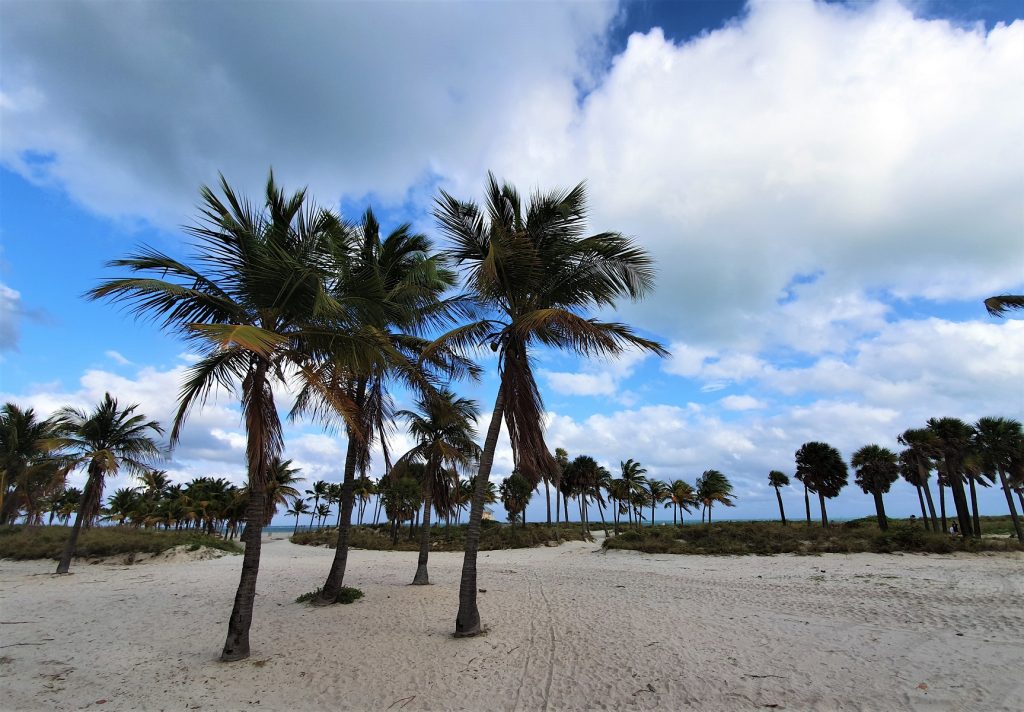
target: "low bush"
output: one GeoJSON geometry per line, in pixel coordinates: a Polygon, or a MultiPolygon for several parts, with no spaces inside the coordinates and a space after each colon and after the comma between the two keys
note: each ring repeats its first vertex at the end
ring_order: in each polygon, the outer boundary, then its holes
{"type": "MultiPolygon", "coordinates": [[[[191,552],[205,546],[234,554],[242,553],[243,549],[238,543],[192,531],[173,531],[104,526],[85,529],[81,531],[76,550],[76,556],[83,558],[102,558],[126,554],[141,553],[158,554],[175,547],[185,545],[191,552]]],[[[57,526],[23,527],[0,527],[0,558],[21,560],[34,559],[59,559],[71,531],[71,527],[57,526]]]]}
{"type": "MultiPolygon", "coordinates": [[[[553,540],[583,540],[580,524],[574,523],[557,527],[544,524],[528,524],[525,528],[518,525],[514,526],[486,520],[481,525],[480,550],[490,550],[537,547],[553,540]]],[[[408,525],[400,530],[397,542],[393,543],[389,524],[373,526],[356,526],[351,528],[349,536],[349,547],[374,550],[419,551],[420,528],[414,528],[411,537],[408,525]]],[[[430,531],[431,551],[464,551],[467,525],[450,526],[432,526],[430,531]]],[[[290,538],[293,543],[303,545],[336,547],[337,529],[323,529],[315,531],[297,533],[290,538]]]]}
{"type": "MultiPolygon", "coordinates": [[[[363,597],[364,593],[359,589],[352,587],[342,587],[338,595],[333,603],[350,604],[363,597]]],[[[309,602],[316,598],[320,595],[322,588],[318,588],[313,591],[302,594],[295,599],[295,603],[302,603],[309,602]]]]}

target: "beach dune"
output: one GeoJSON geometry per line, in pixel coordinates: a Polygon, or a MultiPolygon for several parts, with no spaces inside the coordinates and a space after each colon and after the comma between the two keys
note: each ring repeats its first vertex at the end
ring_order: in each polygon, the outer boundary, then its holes
{"type": "Polygon", "coordinates": [[[23,710],[306,710],[861,709],[1018,709],[1024,697],[1024,556],[829,555],[817,557],[695,557],[601,551],[597,545],[577,542],[551,548],[480,553],[480,608],[488,634],[470,639],[452,638],[462,554],[433,553],[430,562],[432,587],[408,587],[416,567],[416,553],[352,551],[346,583],[366,592],[362,601],[323,609],[293,603],[296,596],[320,585],[333,552],[278,539],[264,545],[249,660],[228,664],[217,661],[238,576],[240,558],[74,566],[72,576],[54,577],[51,562],[0,562],[0,708],[23,710]]]}

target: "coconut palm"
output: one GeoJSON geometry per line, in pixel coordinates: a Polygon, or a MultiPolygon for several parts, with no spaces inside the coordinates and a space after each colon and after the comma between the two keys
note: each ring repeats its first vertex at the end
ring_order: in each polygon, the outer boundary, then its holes
{"type": "Polygon", "coordinates": [[[292,460],[281,460],[279,456],[272,461],[269,471],[266,486],[265,511],[264,526],[269,525],[276,514],[278,506],[287,506],[289,502],[300,499],[300,491],[293,486],[305,479],[297,476],[301,468],[292,467],[292,460]]]}
{"type": "Polygon", "coordinates": [[[358,506],[357,521],[358,525],[362,526],[365,509],[369,502],[376,493],[376,487],[373,480],[365,475],[360,475],[356,480],[354,484],[354,496],[358,506]]]}
{"type": "MultiPolygon", "coordinates": [[[[555,507],[555,524],[559,524],[562,506],[561,503],[561,484],[564,473],[569,464],[568,452],[564,448],[558,447],[555,450],[555,458],[556,468],[553,476],[555,487],[556,496],[555,507]]],[[[557,529],[557,534],[560,541],[560,529],[557,529]]],[[[568,518],[566,513],[566,521],[568,518]]]]}
{"type": "Polygon", "coordinates": [[[90,292],[90,296],[126,303],[134,315],[157,319],[163,327],[186,338],[201,356],[186,374],[171,435],[172,444],[178,440],[190,410],[203,404],[216,387],[238,387],[247,439],[248,500],[246,506],[245,550],[240,578],[221,659],[227,661],[248,658],[250,629],[266,511],[266,487],[274,460],[282,451],[282,430],[274,399],[273,386],[284,382],[286,368],[292,369],[305,385],[313,387],[362,435],[362,426],[350,398],[319,381],[310,361],[357,350],[368,338],[359,329],[361,316],[348,307],[361,293],[338,295],[336,287],[348,261],[351,234],[333,212],[308,204],[304,190],[287,197],[270,175],[262,208],[240,197],[221,177],[221,196],[203,186],[199,222],[187,230],[194,240],[193,264],[184,263],[149,248],[110,264],[141,275],[107,280],[90,292]]]}
{"type": "MultiPolygon", "coordinates": [[[[848,474],[847,467],[838,450],[826,443],[818,442],[809,442],[802,445],[796,453],[796,478],[805,484],[806,488],[818,493],[823,527],[828,527],[825,499],[835,497],[847,483],[848,474]]],[[[809,506],[808,508],[808,524],[809,522],[809,506]]]]}
{"type": "MultiPolygon", "coordinates": [[[[648,471],[631,458],[624,462],[620,462],[621,479],[624,483],[625,495],[623,499],[627,506],[627,515],[631,524],[634,520],[634,514],[638,515],[635,505],[636,500],[646,495],[647,479],[644,475],[648,471]]],[[[636,525],[639,526],[639,516],[635,516],[636,525]]]]}
{"type": "Polygon", "coordinates": [[[988,313],[994,316],[1004,316],[1007,311],[1015,309],[1024,309],[1024,295],[1001,295],[987,298],[984,303],[988,313]]]}
{"type": "Polygon", "coordinates": [[[781,522],[785,527],[787,523],[780,491],[780,487],[789,486],[790,481],[787,475],[777,470],[771,470],[768,476],[769,485],[775,489],[780,511],[781,522]]]}
{"type": "Polygon", "coordinates": [[[651,523],[654,527],[656,518],[655,511],[656,506],[667,499],[669,495],[669,488],[667,484],[659,480],[648,479],[648,494],[652,512],[651,523]]]}
{"type": "Polygon", "coordinates": [[[525,511],[535,489],[526,478],[515,470],[511,475],[503,479],[498,488],[499,496],[508,515],[509,522],[521,521],[524,529],[526,525],[525,511]]]}
{"type": "Polygon", "coordinates": [[[313,497],[313,503],[311,509],[310,529],[313,525],[314,517],[318,515],[320,500],[327,496],[330,485],[325,481],[319,480],[313,483],[312,489],[305,490],[305,494],[313,497]]]}
{"type": "MultiPolygon", "coordinates": [[[[489,174],[486,190],[486,210],[471,202],[463,202],[442,191],[434,213],[452,246],[446,252],[462,271],[468,288],[495,318],[475,321],[440,337],[435,343],[490,347],[497,355],[500,382],[480,461],[480,487],[488,480],[502,419],[506,420],[516,467],[534,485],[545,475],[559,470],[543,438],[543,405],[530,361],[530,350],[536,343],[585,355],[618,354],[631,346],[666,356],[667,352],[659,343],[639,337],[624,324],[602,322],[583,314],[590,309],[613,306],[618,297],[638,299],[653,287],[653,263],[645,252],[619,233],[603,233],[584,238],[586,203],[583,183],[567,191],[535,194],[525,207],[513,186],[500,184],[489,174]]],[[[455,633],[460,636],[475,635],[481,631],[477,602],[476,563],[483,504],[483,489],[474,493],[466,544],[455,633]]]]}
{"type": "MultiPolygon", "coordinates": [[[[907,449],[901,453],[901,461],[905,460],[907,467],[914,467],[918,473],[911,483],[919,487],[919,491],[923,491],[930,515],[932,531],[939,530],[939,522],[928,482],[931,470],[935,468],[935,463],[940,457],[939,441],[934,432],[926,428],[906,429],[896,440],[907,449]]],[[[942,517],[941,522],[941,531],[946,531],[943,479],[940,475],[939,480],[940,508],[942,517]]]]}
{"type": "Polygon", "coordinates": [[[891,486],[899,477],[899,468],[896,454],[889,449],[873,444],[863,446],[852,454],[851,464],[855,471],[855,481],[865,493],[873,496],[875,505],[878,524],[883,531],[888,529],[888,522],[886,517],[882,495],[888,492],[891,486]]]}
{"type": "Polygon", "coordinates": [[[668,496],[673,508],[673,517],[674,525],[676,522],[676,513],[678,512],[679,525],[683,526],[683,511],[690,513],[691,511],[690,507],[699,505],[696,493],[690,484],[680,479],[671,481],[668,486],[668,496]]]}
{"type": "Polygon", "coordinates": [[[1005,495],[1017,538],[1024,544],[1024,535],[1013,498],[1010,491],[1008,476],[1012,471],[1014,464],[1014,458],[1024,447],[1024,431],[1020,422],[1012,419],[992,417],[982,417],[975,425],[975,444],[989,472],[996,472],[1005,495]]]}
{"type": "MultiPolygon", "coordinates": [[[[16,518],[20,509],[25,508],[27,512],[35,512],[39,498],[58,494],[63,489],[65,468],[56,451],[59,444],[56,422],[52,419],[38,420],[33,409],[22,410],[18,405],[8,402],[0,410],[0,524],[9,523],[16,518]]],[[[28,523],[35,523],[29,518],[28,523]]]]}
{"type": "Polygon", "coordinates": [[[456,482],[458,470],[468,466],[477,459],[480,450],[474,441],[475,431],[474,427],[479,411],[474,401],[458,397],[449,390],[441,389],[416,400],[416,411],[402,410],[396,414],[407,420],[409,432],[416,442],[415,446],[398,461],[397,467],[408,461],[421,461],[425,464],[422,494],[424,503],[418,563],[413,585],[429,585],[428,565],[431,510],[435,505],[440,512],[449,509],[454,472],[456,482]]]}
{"type": "Polygon", "coordinates": [[[139,408],[137,403],[122,409],[107,392],[99,405],[91,412],[68,407],[57,411],[56,419],[63,449],[69,453],[73,467],[85,466],[88,474],[86,483],[76,519],[56,570],[58,574],[68,573],[82,526],[93,519],[99,512],[106,477],[116,475],[122,468],[134,475],[141,475],[161,452],[152,435],[161,435],[164,431],[160,424],[134,412],[139,408]]]}
{"type": "Polygon", "coordinates": [[[713,505],[717,502],[729,507],[735,506],[732,493],[732,485],[724,474],[714,469],[710,469],[703,472],[701,476],[696,480],[696,496],[707,515],[707,524],[711,523],[713,505]]]}
{"type": "Polygon", "coordinates": [[[117,522],[122,524],[130,519],[137,520],[141,497],[138,489],[125,487],[117,490],[108,498],[106,519],[117,522]]]}
{"type": "Polygon", "coordinates": [[[974,435],[973,427],[956,418],[929,418],[927,426],[938,440],[946,482],[950,487],[952,492],[961,534],[962,537],[973,536],[973,527],[964,486],[964,462],[972,446],[974,435]]]}
{"type": "Polygon", "coordinates": [[[293,531],[293,535],[297,534],[297,530],[299,523],[299,517],[310,511],[310,507],[306,500],[297,497],[293,502],[291,507],[287,508],[287,515],[295,517],[295,525],[293,531]]]}
{"type": "Polygon", "coordinates": [[[317,527],[322,528],[324,522],[331,512],[331,508],[329,504],[325,503],[317,505],[315,512],[317,520],[317,527]]]}

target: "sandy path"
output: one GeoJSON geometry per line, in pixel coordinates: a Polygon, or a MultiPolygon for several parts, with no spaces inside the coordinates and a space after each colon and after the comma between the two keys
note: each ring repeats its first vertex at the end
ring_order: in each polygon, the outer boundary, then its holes
{"type": "Polygon", "coordinates": [[[407,587],[415,569],[415,553],[352,552],[347,583],[363,588],[367,597],[353,605],[316,609],[292,603],[295,596],[320,584],[333,552],[276,541],[265,544],[250,660],[233,664],[216,663],[239,571],[240,557],[182,563],[146,563],[133,566],[78,565],[71,577],[52,577],[50,563],[0,561],[0,709],[206,710],[433,709],[500,710],[626,709],[1021,709],[1024,692],[1024,556],[851,556],[706,558],[599,551],[591,544],[481,554],[480,603],[488,635],[468,640],[452,639],[461,554],[431,554],[432,587],[407,587]]]}

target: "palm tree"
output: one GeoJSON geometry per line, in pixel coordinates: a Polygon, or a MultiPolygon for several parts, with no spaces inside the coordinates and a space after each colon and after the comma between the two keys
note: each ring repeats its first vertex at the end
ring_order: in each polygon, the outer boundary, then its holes
{"type": "Polygon", "coordinates": [[[311,490],[305,490],[305,494],[313,496],[314,500],[311,510],[310,528],[312,528],[314,519],[318,514],[320,499],[327,496],[330,484],[325,481],[319,480],[314,482],[311,490]]]}
{"type": "Polygon", "coordinates": [[[888,492],[891,486],[899,477],[899,468],[896,454],[886,448],[873,444],[863,446],[852,454],[851,463],[856,472],[855,481],[866,494],[871,494],[874,499],[878,524],[883,531],[888,529],[888,522],[886,517],[882,495],[888,492]]]}
{"type": "Polygon", "coordinates": [[[138,403],[120,410],[116,400],[107,393],[93,412],[67,407],[58,411],[56,418],[63,448],[70,453],[74,467],[86,465],[88,476],[76,519],[56,571],[59,575],[68,573],[81,528],[99,513],[105,478],[117,474],[122,467],[135,476],[145,472],[151,460],[160,454],[160,449],[150,434],[161,435],[164,429],[155,421],[147,421],[144,415],[135,413],[138,403]]]}
{"type": "Polygon", "coordinates": [[[63,488],[65,469],[56,454],[59,441],[55,420],[51,419],[39,420],[32,409],[23,410],[15,404],[8,402],[0,410],[0,524],[5,524],[16,518],[22,501],[29,512],[35,511],[37,498],[55,494],[63,488]]]}
{"type": "Polygon", "coordinates": [[[134,315],[154,318],[193,344],[202,357],[189,369],[179,397],[179,406],[171,433],[171,442],[177,442],[191,408],[204,403],[215,387],[241,387],[240,399],[247,437],[248,500],[246,504],[245,550],[240,578],[221,659],[228,662],[249,656],[249,636],[266,511],[266,488],[273,463],[283,449],[281,424],[274,401],[273,383],[283,383],[286,366],[292,368],[306,385],[314,386],[362,434],[362,425],[347,394],[326,388],[310,367],[311,357],[355,349],[358,341],[341,328],[352,324],[351,311],[326,284],[347,265],[348,230],[333,212],[308,205],[304,189],[287,198],[270,174],[264,206],[260,209],[237,195],[222,177],[220,184],[223,199],[208,187],[201,188],[203,202],[198,223],[188,229],[195,250],[193,266],[147,248],[111,264],[142,276],[107,280],[89,293],[91,297],[127,303],[134,315]]]}
{"type": "Polygon", "coordinates": [[[416,442],[415,446],[399,460],[398,465],[415,460],[425,463],[422,491],[424,503],[419,556],[413,585],[429,585],[428,565],[431,510],[435,505],[441,512],[449,507],[453,472],[457,482],[459,469],[468,466],[478,458],[479,448],[474,442],[475,430],[473,426],[480,412],[474,401],[458,397],[445,388],[416,400],[417,411],[403,410],[396,414],[407,420],[409,432],[416,442]]]}
{"type": "Polygon", "coordinates": [[[377,492],[375,484],[373,480],[365,475],[360,475],[356,480],[354,484],[354,495],[358,505],[357,521],[358,525],[362,526],[365,509],[370,500],[377,492]]]}
{"type": "Polygon", "coordinates": [[[724,474],[714,469],[710,469],[703,472],[696,482],[696,495],[698,502],[702,504],[707,513],[707,523],[710,524],[713,504],[717,502],[729,507],[735,506],[732,493],[732,485],[724,474]]]}
{"type": "Polygon", "coordinates": [[[1018,540],[1024,543],[1024,536],[1010,489],[1008,473],[1012,472],[1015,457],[1024,447],[1024,431],[1020,422],[1012,419],[992,417],[982,417],[975,425],[975,443],[988,471],[997,473],[1006,498],[1011,517],[1018,540]]]}
{"type": "Polygon", "coordinates": [[[321,503],[316,508],[315,512],[317,519],[317,527],[322,528],[325,520],[330,515],[331,509],[329,504],[325,503],[321,503]]]}
{"type": "Polygon", "coordinates": [[[973,528],[963,484],[964,461],[972,445],[974,434],[973,427],[958,419],[946,417],[928,419],[928,429],[937,437],[945,474],[945,478],[952,491],[962,538],[973,535],[973,528]]]}
{"type": "Polygon", "coordinates": [[[680,479],[677,479],[668,484],[668,495],[673,507],[673,520],[675,525],[676,519],[676,514],[678,511],[679,526],[683,526],[683,520],[682,511],[689,513],[691,512],[690,506],[695,506],[699,504],[696,493],[690,484],[680,479]]]}
{"type": "MultiPolygon", "coordinates": [[[[564,448],[558,447],[555,450],[555,458],[556,468],[553,475],[556,495],[555,510],[555,524],[559,525],[561,510],[561,486],[564,473],[569,464],[568,452],[564,448]]],[[[560,529],[557,529],[557,536],[561,541],[560,529]]]]}
{"type": "Polygon", "coordinates": [[[780,491],[780,487],[789,486],[790,481],[787,475],[777,470],[771,470],[768,476],[769,485],[775,489],[780,511],[781,522],[785,527],[787,523],[780,491]]]}
{"type": "Polygon", "coordinates": [[[658,480],[648,479],[648,494],[650,499],[652,515],[651,522],[652,528],[655,524],[655,509],[658,504],[666,499],[669,495],[669,487],[663,482],[658,480]]]}
{"type": "Polygon", "coordinates": [[[264,526],[270,525],[272,519],[276,514],[278,506],[287,506],[289,501],[300,499],[300,493],[293,485],[305,480],[297,475],[301,469],[291,467],[292,460],[281,460],[280,457],[275,457],[271,464],[266,485],[266,494],[264,526]]]}
{"type": "Polygon", "coordinates": [[[291,507],[287,509],[287,515],[295,517],[295,525],[293,531],[293,535],[297,534],[297,530],[300,516],[310,511],[310,506],[304,499],[296,498],[293,502],[291,507]]]}
{"type": "Polygon", "coordinates": [[[518,520],[522,520],[522,527],[526,526],[525,510],[534,492],[534,488],[526,478],[515,470],[511,475],[503,479],[498,488],[499,496],[508,514],[508,520],[513,523],[518,520]]]}
{"type": "MultiPolygon", "coordinates": [[[[434,213],[452,244],[446,253],[463,272],[468,288],[495,318],[476,321],[443,335],[434,343],[464,346],[489,346],[497,355],[500,382],[481,457],[479,487],[488,481],[503,416],[507,424],[516,466],[533,485],[545,474],[559,472],[543,438],[543,405],[529,358],[530,347],[537,343],[586,355],[618,354],[630,346],[666,356],[667,352],[659,343],[637,336],[628,326],[585,317],[582,312],[599,307],[613,307],[617,297],[640,298],[653,287],[654,276],[651,257],[627,238],[617,233],[602,233],[584,238],[586,203],[583,183],[570,190],[534,195],[525,208],[512,185],[499,185],[492,174],[488,176],[486,212],[473,202],[463,202],[442,191],[434,213]]],[[[474,494],[466,540],[456,632],[460,636],[477,635],[481,630],[477,601],[476,566],[484,492],[479,488],[474,494]]]]}
{"type": "Polygon", "coordinates": [[[1024,308],[1024,295],[1002,295],[986,298],[984,303],[988,313],[994,316],[1004,316],[1007,311],[1013,309],[1020,309],[1024,308]]]}
{"type": "Polygon", "coordinates": [[[138,510],[141,498],[137,488],[120,488],[108,499],[106,519],[115,520],[122,525],[125,521],[138,518],[138,510]]]}
{"type": "Polygon", "coordinates": [[[898,460],[899,473],[906,482],[914,486],[918,496],[921,513],[921,519],[927,531],[931,531],[936,530],[927,512],[918,469],[913,459],[913,453],[909,450],[904,450],[899,453],[898,460]]]}
{"type": "MultiPolygon", "coordinates": [[[[933,531],[939,530],[939,522],[928,482],[930,472],[935,466],[935,462],[940,456],[939,441],[934,432],[926,428],[906,429],[896,440],[906,448],[901,455],[901,459],[905,459],[908,467],[913,466],[917,471],[917,475],[912,482],[924,493],[930,515],[933,531]]],[[[942,517],[941,522],[941,531],[946,531],[943,479],[940,474],[939,481],[940,507],[942,517]]]]}
{"type": "MultiPolygon", "coordinates": [[[[631,526],[634,520],[633,515],[638,513],[634,504],[639,497],[646,494],[647,480],[645,476],[647,470],[631,458],[624,462],[620,462],[621,479],[624,483],[625,493],[624,500],[627,504],[627,512],[631,526]]],[[[635,520],[639,527],[639,515],[635,520]]]]}
{"type": "Polygon", "coordinates": [[[847,483],[848,474],[847,467],[838,450],[828,444],[820,442],[809,442],[802,445],[796,453],[796,478],[804,483],[806,488],[818,493],[823,527],[828,527],[825,499],[835,497],[847,483]]]}

